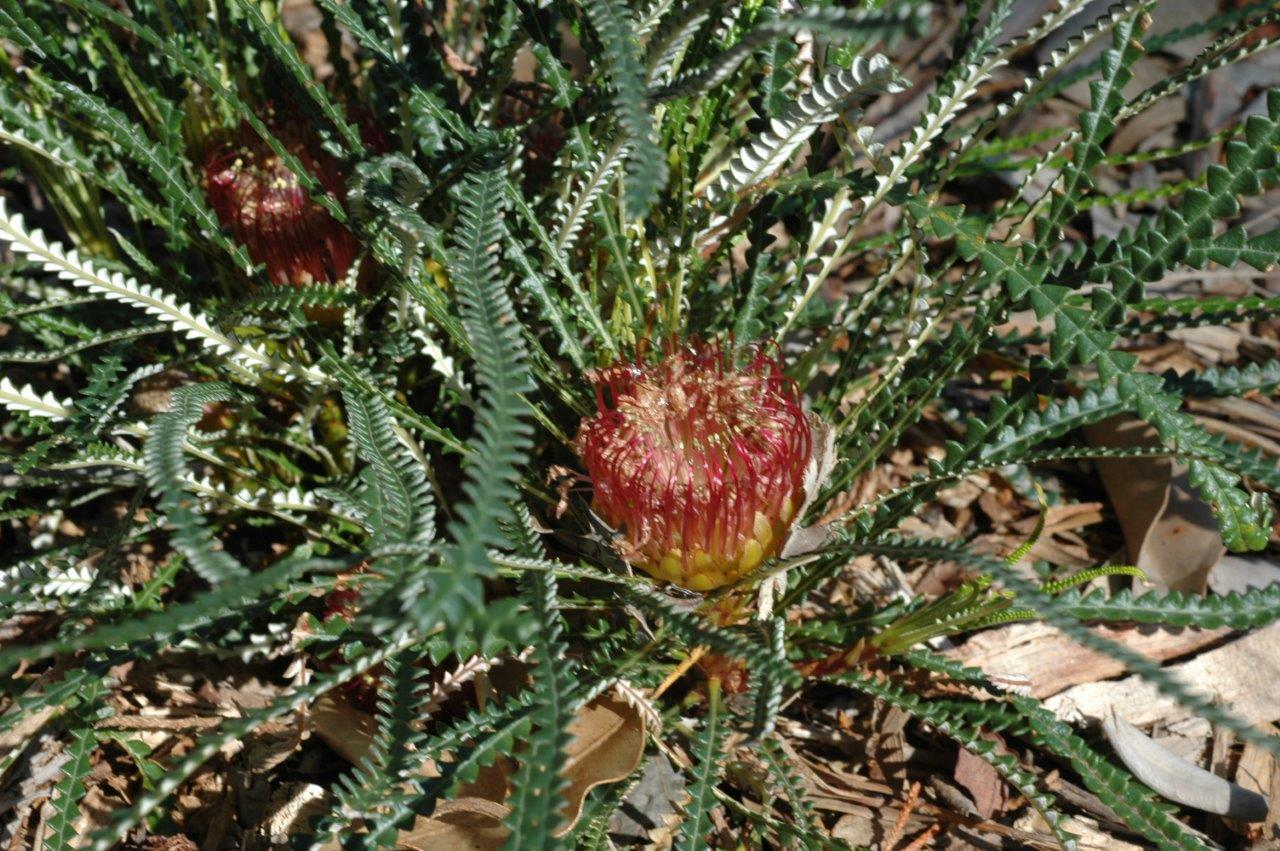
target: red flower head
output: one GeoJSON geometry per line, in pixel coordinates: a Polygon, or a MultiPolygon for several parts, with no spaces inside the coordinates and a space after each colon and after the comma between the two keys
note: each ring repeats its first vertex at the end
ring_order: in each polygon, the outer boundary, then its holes
{"type": "MultiPolygon", "coordinates": [[[[220,222],[246,247],[253,262],[266,264],[269,279],[275,284],[301,286],[313,283],[334,283],[344,278],[357,258],[358,244],[354,236],[319,204],[311,199],[299,180],[265,142],[246,126],[242,128],[235,142],[214,148],[207,157],[204,168],[204,187],[220,222]]],[[[300,119],[271,115],[270,131],[332,197],[340,197],[345,184],[335,161],[320,148],[319,140],[300,119]]]]}
{"type": "Polygon", "coordinates": [[[574,443],[594,486],[594,509],[609,524],[624,531],[630,551],[629,559],[655,577],[704,592],[731,583],[777,553],[804,500],[803,481],[814,448],[811,429],[794,384],[783,375],[779,362],[762,350],[755,350],[745,367],[734,366],[732,355],[719,346],[703,343],[669,354],[658,364],[623,364],[592,372],[591,379],[596,389],[598,414],[583,422],[574,443]]]}

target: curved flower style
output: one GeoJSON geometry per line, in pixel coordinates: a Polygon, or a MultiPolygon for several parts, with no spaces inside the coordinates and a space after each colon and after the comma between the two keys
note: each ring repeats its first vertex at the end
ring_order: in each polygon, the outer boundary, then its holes
{"type": "Polygon", "coordinates": [[[629,560],[655,577],[704,592],[731,583],[779,551],[804,500],[803,481],[813,450],[812,432],[794,384],[784,376],[778,360],[757,349],[743,368],[734,366],[731,353],[706,342],[667,355],[659,364],[619,364],[590,374],[597,394],[597,415],[583,421],[574,443],[594,486],[594,510],[609,524],[624,531],[629,560]]]}
{"type": "MultiPolygon", "coordinates": [[[[344,279],[358,255],[358,244],[354,236],[310,196],[299,180],[262,139],[245,126],[234,142],[215,147],[206,158],[203,175],[206,192],[219,220],[247,250],[253,262],[266,264],[269,279],[273,284],[301,286],[313,283],[332,283],[344,279]]],[[[272,116],[271,131],[331,196],[340,197],[345,185],[336,162],[320,148],[319,141],[300,120],[272,116]]]]}

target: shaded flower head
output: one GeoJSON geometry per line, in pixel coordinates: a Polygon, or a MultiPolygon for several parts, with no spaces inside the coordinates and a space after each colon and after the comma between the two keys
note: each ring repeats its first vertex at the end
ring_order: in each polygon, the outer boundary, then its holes
{"type": "Polygon", "coordinates": [[[703,343],[669,353],[657,364],[625,364],[594,371],[590,377],[596,389],[597,414],[583,422],[574,443],[594,486],[593,508],[605,522],[624,531],[630,560],[654,576],[700,592],[733,582],[779,551],[804,500],[803,483],[813,450],[812,432],[795,385],[784,376],[779,361],[762,349],[753,350],[745,366],[736,366],[730,353],[715,344],[703,343]]]}
{"type": "MultiPolygon", "coordinates": [[[[246,126],[242,128],[233,141],[212,148],[204,163],[204,189],[219,220],[247,250],[254,264],[265,264],[271,283],[297,286],[341,281],[347,274],[357,257],[359,246],[354,236],[316,201],[311,198],[301,182],[264,140],[246,126]]],[[[345,184],[335,160],[321,149],[319,140],[301,118],[272,114],[269,123],[271,132],[333,198],[341,195],[345,184]]]]}

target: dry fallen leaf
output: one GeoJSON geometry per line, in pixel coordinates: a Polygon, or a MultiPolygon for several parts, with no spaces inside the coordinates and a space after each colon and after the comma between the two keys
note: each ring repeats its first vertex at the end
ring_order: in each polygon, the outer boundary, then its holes
{"type": "Polygon", "coordinates": [[[563,793],[567,802],[561,813],[566,823],[558,835],[566,834],[578,820],[587,793],[596,786],[619,781],[629,776],[639,765],[644,753],[646,736],[644,720],[635,707],[620,698],[607,694],[596,698],[581,709],[569,729],[572,739],[567,748],[564,774],[570,783],[563,793]]]}
{"type": "MultiPolygon", "coordinates": [[[[1280,706],[1280,624],[1272,624],[1182,662],[1165,667],[1168,674],[1230,709],[1233,715],[1244,722],[1257,725],[1273,723],[1280,706]]],[[[1137,674],[1123,679],[1084,683],[1074,686],[1047,700],[1044,707],[1064,718],[1080,717],[1104,719],[1113,709],[1131,723],[1143,727],[1156,724],[1175,732],[1185,728],[1201,730],[1207,737],[1209,725],[1137,674]]]]}
{"type": "Polygon", "coordinates": [[[1280,559],[1263,555],[1242,555],[1228,554],[1221,559],[1209,576],[1209,587],[1215,594],[1222,595],[1233,593],[1243,593],[1249,590],[1280,584],[1280,559]]]}
{"type": "Polygon", "coordinates": [[[1269,809],[1266,797],[1215,775],[1174,755],[1114,713],[1104,721],[1103,729],[1121,761],[1137,778],[1166,799],[1196,809],[1244,822],[1256,822],[1265,820],[1269,809]]]}
{"type": "Polygon", "coordinates": [[[326,810],[326,791],[320,785],[297,782],[282,785],[273,792],[266,822],[260,827],[269,841],[286,841],[289,836],[300,834],[312,818],[322,815],[326,810]]]}
{"type": "MultiPolygon", "coordinates": [[[[1071,687],[1116,677],[1126,671],[1124,663],[1097,651],[1083,647],[1051,625],[1033,622],[1007,625],[970,636],[965,642],[945,651],[947,655],[968,665],[982,668],[992,675],[1018,675],[1027,677],[1030,695],[1043,700],[1071,687]]],[[[1096,635],[1120,643],[1130,650],[1157,662],[1183,657],[1219,642],[1232,632],[1229,628],[1210,630],[1097,625],[1088,627],[1096,635]]]]}
{"type": "Polygon", "coordinates": [[[431,818],[419,817],[412,828],[402,832],[396,846],[405,851],[491,851],[503,847],[508,831],[501,823],[510,810],[507,806],[482,798],[460,798],[453,801],[440,802],[431,818]]]}
{"type": "Polygon", "coordinates": [[[689,798],[683,775],[673,767],[666,755],[660,752],[649,757],[639,778],[626,793],[622,804],[611,814],[608,824],[608,834],[621,844],[654,842],[656,832],[661,832],[666,824],[679,819],[677,804],[689,798]]]}
{"type": "MultiPolygon", "coordinates": [[[[1226,552],[1211,507],[1201,500],[1190,484],[1185,467],[1168,458],[1116,458],[1097,460],[1097,466],[1125,536],[1131,562],[1143,571],[1157,589],[1203,593],[1210,570],[1226,552]]],[[[1097,446],[1116,447],[1157,446],[1159,442],[1152,428],[1138,419],[1125,415],[1111,418],[1084,429],[1088,441],[1097,446]]]]}
{"type": "MultiPolygon", "coordinates": [[[[568,729],[570,737],[563,774],[568,783],[562,794],[565,800],[561,813],[566,822],[558,835],[567,834],[580,816],[585,797],[593,787],[626,779],[639,766],[647,743],[644,715],[628,702],[612,694],[603,694],[582,707],[568,729]]],[[[420,819],[410,832],[443,843],[446,839],[460,844],[440,844],[422,847],[451,848],[487,848],[488,838],[495,829],[505,836],[500,817],[489,819],[500,808],[506,810],[501,801],[509,791],[509,776],[515,764],[499,764],[482,773],[476,783],[468,784],[454,802],[442,802],[430,819],[420,819]],[[462,801],[491,803],[494,807],[458,809],[455,805],[462,801]]],[[[310,713],[316,734],[336,752],[354,764],[367,754],[377,727],[377,719],[329,693],[315,702],[310,713]]],[[[435,776],[435,763],[428,761],[422,773],[435,776]]]]}
{"type": "MultiPolygon", "coordinates": [[[[1103,829],[1096,820],[1083,816],[1068,816],[1060,822],[1061,827],[1079,838],[1076,847],[1080,851],[1145,851],[1149,846],[1139,845],[1113,836],[1110,831],[1103,829]]],[[[1028,809],[1027,813],[1015,822],[1015,827],[1024,830],[1044,834],[1050,829],[1038,812],[1033,809],[1028,809]]]]}
{"type": "MultiPolygon", "coordinates": [[[[1270,803],[1269,811],[1264,823],[1248,825],[1236,824],[1231,826],[1255,843],[1254,847],[1260,847],[1256,841],[1263,837],[1280,837],[1280,762],[1268,751],[1251,742],[1245,742],[1233,779],[1243,788],[1264,795],[1270,803]]],[[[1273,735],[1280,732],[1275,725],[1262,725],[1264,731],[1273,735]]]]}
{"type": "Polygon", "coordinates": [[[357,764],[368,752],[377,729],[377,720],[373,715],[354,708],[346,701],[326,692],[313,704],[310,711],[312,727],[321,740],[342,757],[353,764],[357,764]]]}
{"type": "MultiPolygon", "coordinates": [[[[990,818],[994,814],[1001,813],[1007,808],[1011,799],[1010,790],[1001,776],[991,764],[962,747],[958,753],[953,776],[956,782],[968,792],[976,810],[984,818],[990,818]]],[[[1001,753],[1010,753],[1001,741],[999,748],[1001,753]]]]}

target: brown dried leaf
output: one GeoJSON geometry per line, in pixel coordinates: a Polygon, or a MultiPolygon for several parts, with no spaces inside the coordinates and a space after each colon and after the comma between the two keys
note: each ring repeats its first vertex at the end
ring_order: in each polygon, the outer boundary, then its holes
{"type": "MultiPolygon", "coordinates": [[[[478,770],[476,778],[472,781],[459,784],[455,794],[455,798],[483,798],[490,801],[503,802],[511,791],[510,779],[517,767],[517,762],[507,757],[499,757],[494,764],[482,767],[478,770]]],[[[432,768],[429,773],[435,773],[432,768]]]]}
{"type": "MultiPolygon", "coordinates": [[[[640,710],[618,696],[607,694],[596,698],[581,709],[568,729],[571,739],[566,751],[566,761],[563,773],[569,784],[562,793],[565,800],[562,815],[566,822],[559,835],[567,834],[580,816],[585,797],[592,788],[624,779],[634,772],[643,756],[646,742],[645,720],[640,710]]],[[[358,763],[368,752],[377,728],[376,718],[327,693],[311,707],[312,724],[317,735],[336,752],[352,763],[358,763]]],[[[509,790],[508,776],[513,766],[500,763],[463,790],[461,801],[485,800],[499,807],[509,790]]],[[[440,826],[442,837],[483,843],[490,834],[490,827],[468,810],[440,826]]],[[[431,819],[420,820],[413,830],[436,830],[431,823],[440,818],[439,811],[431,819]]],[[[486,848],[483,844],[437,845],[433,847],[486,848]]],[[[423,773],[435,773],[435,763],[427,763],[423,773]]]]}
{"type": "Polygon", "coordinates": [[[569,729],[572,739],[567,749],[564,773],[570,784],[562,793],[567,802],[561,813],[567,823],[557,835],[565,835],[578,820],[587,793],[596,786],[619,781],[629,776],[639,765],[644,753],[646,740],[645,722],[641,714],[635,707],[618,697],[607,694],[596,698],[581,709],[569,729]]]}
{"type": "Polygon", "coordinates": [[[89,834],[107,826],[116,810],[120,809],[127,805],[126,801],[115,795],[102,785],[94,784],[88,786],[79,806],[79,813],[75,825],[76,836],[87,839],[89,834]]]}
{"type": "Polygon", "coordinates": [[[138,847],[140,851],[197,851],[198,847],[195,842],[186,836],[176,835],[168,836],[151,836],[142,840],[138,847]]]}
{"type": "Polygon", "coordinates": [[[9,725],[0,735],[0,756],[7,756],[14,748],[26,745],[30,740],[45,724],[48,720],[61,711],[63,707],[59,705],[45,705],[39,709],[24,715],[12,708],[4,717],[4,724],[9,725]]]}
{"type": "Polygon", "coordinates": [[[284,722],[271,722],[262,726],[244,740],[245,749],[244,758],[247,769],[254,773],[262,773],[270,771],[277,767],[290,757],[302,743],[302,731],[295,718],[291,718],[284,722]]]}
{"type": "Polygon", "coordinates": [[[357,764],[368,753],[377,729],[377,719],[370,714],[356,709],[347,702],[328,692],[319,698],[311,707],[311,721],[312,727],[321,740],[350,763],[357,764]]]}
{"type": "MultiPolygon", "coordinates": [[[[1256,844],[1250,847],[1262,847],[1257,841],[1263,837],[1280,837],[1280,762],[1267,751],[1248,741],[1244,746],[1234,776],[1235,782],[1245,789],[1264,795],[1271,804],[1265,821],[1260,825],[1246,825],[1236,824],[1230,825],[1256,844]]],[[[1263,729],[1272,734],[1279,732],[1274,725],[1264,725],[1263,729]]]]}
{"type": "MultiPolygon", "coordinates": [[[[975,755],[965,748],[961,748],[958,753],[953,776],[957,783],[967,791],[978,813],[984,818],[990,818],[996,814],[1004,812],[1011,800],[1010,790],[1001,776],[988,762],[975,755]]],[[[1008,753],[1001,743],[1000,751],[1008,753]]]]}
{"type": "Polygon", "coordinates": [[[311,832],[306,829],[312,819],[326,812],[327,794],[323,787],[310,783],[296,782],[282,785],[273,791],[269,805],[267,818],[261,829],[269,841],[285,842],[289,837],[311,832]]]}
{"type": "MultiPolygon", "coordinates": [[[[962,644],[947,651],[947,655],[966,664],[982,668],[990,675],[1021,675],[1029,678],[1030,694],[1039,699],[1047,698],[1073,686],[1108,679],[1124,673],[1126,665],[1105,654],[1082,647],[1052,626],[1040,622],[1008,625],[973,635],[962,644]]],[[[1112,627],[1099,625],[1090,627],[1091,631],[1155,661],[1161,662],[1190,654],[1220,641],[1232,631],[1226,628],[1212,630],[1112,627]]]]}
{"type": "MultiPolygon", "coordinates": [[[[1142,569],[1156,589],[1204,592],[1209,572],[1226,552],[1210,506],[1203,502],[1190,485],[1185,467],[1168,458],[1099,459],[1097,466],[1124,533],[1131,562],[1142,569]]],[[[1086,438],[1095,445],[1121,447],[1154,446],[1160,444],[1153,429],[1141,421],[1125,414],[1085,428],[1086,438]]]]}
{"type": "MultiPolygon", "coordinates": [[[[1270,624],[1231,642],[1165,668],[1168,674],[1228,707],[1238,719],[1254,725],[1272,723],[1278,716],[1280,704],[1280,624],[1270,624]]],[[[1153,685],[1137,674],[1121,679],[1077,685],[1047,700],[1044,706],[1062,717],[1106,718],[1113,710],[1131,723],[1141,727],[1159,724],[1170,731],[1201,730],[1208,736],[1209,724],[1163,694],[1153,685]]]]}
{"type": "Polygon", "coordinates": [[[507,806],[482,798],[462,798],[440,803],[430,818],[418,817],[413,828],[401,833],[396,845],[405,851],[494,851],[503,847],[508,831],[501,823],[510,810],[507,806]]]}

